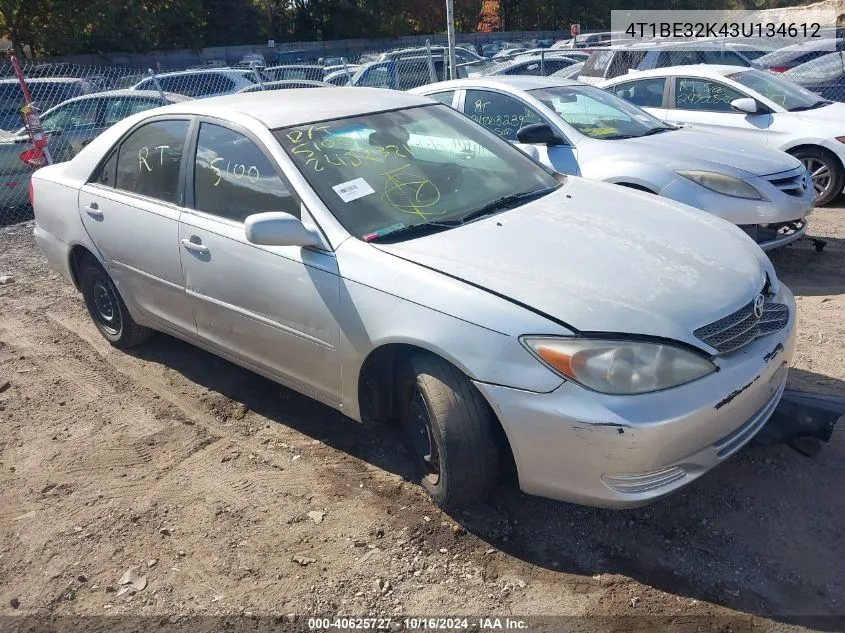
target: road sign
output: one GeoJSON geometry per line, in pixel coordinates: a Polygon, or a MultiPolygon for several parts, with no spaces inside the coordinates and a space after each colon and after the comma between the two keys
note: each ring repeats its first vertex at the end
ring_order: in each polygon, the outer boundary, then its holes
{"type": "Polygon", "coordinates": [[[269,39],[267,43],[268,48],[274,48],[275,46],[275,40],[271,39],[269,39]]]}
{"type": "Polygon", "coordinates": [[[576,37],[580,35],[581,29],[580,24],[572,24],[570,27],[570,33],[572,38],[576,37]]]}

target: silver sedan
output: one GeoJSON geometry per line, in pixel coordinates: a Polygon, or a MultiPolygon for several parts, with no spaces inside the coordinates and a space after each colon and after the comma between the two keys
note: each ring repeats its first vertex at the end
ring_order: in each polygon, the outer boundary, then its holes
{"type": "Polygon", "coordinates": [[[512,142],[544,164],[558,171],[621,185],[666,197],[714,214],[740,226],[766,250],[785,245],[805,235],[806,216],[814,209],[812,183],[800,161],[781,151],[749,142],[667,124],[620,98],[576,81],[550,77],[517,76],[480,78],[437,83],[409,91],[430,96],[454,106],[495,133],[512,142]]]}
{"type": "Polygon", "coordinates": [[[142,343],[157,330],[179,337],[332,406],[354,420],[396,420],[403,429],[422,484],[436,502],[448,508],[473,503],[496,486],[502,458],[513,458],[523,491],[590,505],[624,507],[646,503],[681,488],[740,449],[764,424],[782,396],[795,336],[795,303],[763,252],[736,226],[675,202],[552,172],[468,118],[426,97],[362,88],[327,88],[242,95],[182,103],[122,121],[93,141],[71,161],[35,172],[32,191],[38,244],[52,266],[80,291],[93,321],[106,339],[119,349],[142,343]]]}

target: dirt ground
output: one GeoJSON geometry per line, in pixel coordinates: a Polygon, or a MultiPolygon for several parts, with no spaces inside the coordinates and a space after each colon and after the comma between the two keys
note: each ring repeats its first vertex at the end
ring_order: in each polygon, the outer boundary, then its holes
{"type": "MultiPolygon", "coordinates": [[[[808,459],[786,446],[751,446],[677,495],[631,512],[590,509],[526,496],[510,486],[493,500],[454,517],[441,513],[407,477],[408,459],[393,428],[363,427],[306,398],[165,335],[128,354],[113,350],[96,332],[77,293],[49,269],[34,244],[31,222],[0,229],[0,275],[12,275],[15,281],[0,288],[0,624],[9,615],[154,615],[166,618],[202,614],[281,615],[282,621],[340,614],[367,615],[572,616],[552,621],[557,630],[655,630],[686,623],[686,630],[704,630],[719,618],[734,618],[717,630],[841,629],[845,622],[845,420],[817,456],[808,459]],[[120,578],[128,568],[138,568],[144,588],[125,592],[120,578]],[[639,627],[645,616],[667,619],[659,626],[639,627]],[[635,616],[600,621],[594,616],[635,616]]],[[[771,255],[779,274],[799,298],[799,343],[789,384],[811,391],[845,394],[845,201],[813,214],[809,233],[829,242],[821,254],[806,240],[771,255]]]]}

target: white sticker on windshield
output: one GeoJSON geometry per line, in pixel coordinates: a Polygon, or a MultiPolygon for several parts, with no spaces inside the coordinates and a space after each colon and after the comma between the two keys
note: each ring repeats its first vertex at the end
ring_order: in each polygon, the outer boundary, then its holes
{"type": "Polygon", "coordinates": [[[363,178],[358,178],[353,180],[333,186],[333,190],[338,194],[343,201],[347,203],[376,192],[363,178]]]}

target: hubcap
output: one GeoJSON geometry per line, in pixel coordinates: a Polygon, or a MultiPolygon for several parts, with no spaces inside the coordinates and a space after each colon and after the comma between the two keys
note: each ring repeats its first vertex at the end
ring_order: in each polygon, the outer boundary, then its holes
{"type": "Polygon", "coordinates": [[[412,447],[422,460],[425,470],[424,477],[435,485],[439,479],[439,456],[436,443],[433,436],[431,425],[431,417],[426,402],[420,390],[416,388],[410,403],[411,433],[412,447]]]}
{"type": "Polygon", "coordinates": [[[101,278],[97,280],[93,288],[93,301],[95,309],[95,317],[101,326],[111,334],[116,335],[120,333],[121,327],[121,318],[119,305],[114,291],[110,283],[101,278]]]}
{"type": "Polygon", "coordinates": [[[800,160],[811,176],[816,198],[823,196],[831,186],[831,173],[830,169],[825,163],[818,159],[814,158],[804,158],[800,160]]]}

